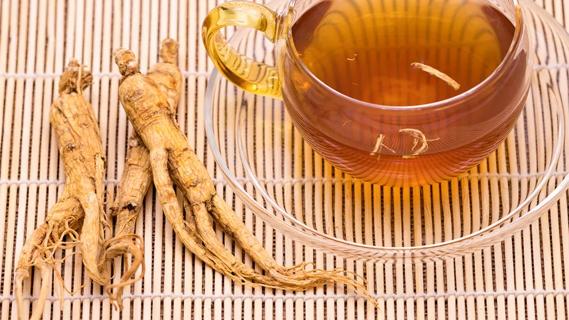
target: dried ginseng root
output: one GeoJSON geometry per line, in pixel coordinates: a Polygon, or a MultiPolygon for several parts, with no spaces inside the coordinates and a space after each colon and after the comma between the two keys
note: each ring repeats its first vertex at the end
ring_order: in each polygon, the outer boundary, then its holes
{"type": "MultiPolygon", "coordinates": [[[[129,148],[123,174],[121,178],[116,198],[111,210],[116,219],[115,235],[106,244],[106,259],[112,259],[118,256],[123,256],[124,270],[121,279],[117,282],[108,286],[106,290],[112,302],[120,309],[122,305],[122,296],[124,288],[139,280],[144,275],[144,250],[142,238],[135,234],[135,228],[136,220],[140,213],[144,199],[152,183],[152,173],[148,150],[134,131],[129,140],[129,148]],[[142,270],[139,277],[135,277],[136,272],[140,266],[142,270]],[[132,255],[132,260],[127,259],[128,254],[132,255]]],[[[147,76],[153,80],[167,97],[169,110],[173,116],[176,112],[180,97],[183,80],[181,73],[177,65],[178,55],[178,45],[173,39],[167,39],[162,42],[160,53],[160,62],[153,66],[147,76]]]]}
{"type": "Polygon", "coordinates": [[[51,107],[50,121],[58,139],[60,155],[63,161],[66,179],[64,191],[56,204],[51,208],[44,223],[37,228],[26,241],[20,255],[15,274],[15,291],[19,317],[24,317],[25,309],[23,298],[23,281],[29,277],[30,268],[35,267],[40,271],[41,285],[37,303],[30,319],[40,319],[50,288],[52,272],[57,261],[55,257],[56,249],[69,248],[78,245],[81,251],[83,263],[90,278],[99,284],[105,285],[109,278],[104,264],[100,258],[103,247],[105,230],[108,226],[103,207],[103,196],[104,188],[103,179],[105,164],[99,130],[91,105],[83,98],[82,91],[92,83],[91,72],[75,61],[71,61],[59,81],[59,97],[51,107]]]}
{"type": "MultiPolygon", "coordinates": [[[[148,151],[135,132],[130,140],[132,146],[127,157],[127,165],[119,186],[119,194],[113,210],[117,216],[117,233],[109,243],[107,254],[108,258],[127,253],[125,245],[129,244],[131,250],[135,238],[133,234],[136,216],[140,210],[141,203],[152,179],[152,175],[148,151]]],[[[181,92],[182,77],[178,67],[174,64],[177,59],[177,44],[171,40],[164,40],[160,54],[162,62],[152,67],[147,76],[155,83],[161,92],[165,94],[172,117],[174,116],[181,92]]],[[[134,263],[128,269],[119,283],[108,286],[107,291],[117,307],[122,308],[121,294],[124,287],[136,281],[132,276],[137,270],[135,263],[142,264],[142,251],[139,259],[133,255],[134,263]],[[111,292],[113,288],[117,288],[116,294],[111,292]]],[[[207,260],[206,256],[213,256],[205,247],[196,244],[193,249],[211,265],[217,265],[216,269],[231,275],[231,269],[213,260],[207,260]]],[[[249,268],[252,277],[262,279],[266,277],[255,273],[249,268]]],[[[237,281],[243,280],[236,276],[230,276],[237,281]]],[[[236,260],[232,264],[238,265],[242,264],[236,260]]],[[[266,278],[265,282],[272,281],[266,278]]],[[[194,239],[196,243],[200,240],[194,239]]],[[[137,251],[133,250],[131,254],[137,251]]]]}
{"type": "Polygon", "coordinates": [[[346,284],[371,299],[363,281],[354,274],[339,270],[306,270],[307,263],[291,267],[280,266],[264,249],[260,243],[225,202],[217,194],[206,169],[189,146],[186,138],[173,119],[168,105],[167,96],[162,93],[156,82],[140,73],[135,55],[129,50],[122,49],[116,52],[115,60],[123,77],[119,89],[119,97],[127,115],[141,139],[149,150],[153,179],[163,211],[178,237],[189,250],[213,268],[236,281],[255,286],[263,286],[287,290],[301,291],[335,282],[346,284]],[[212,218],[219,223],[227,233],[234,237],[243,249],[265,273],[258,272],[237,259],[218,239],[214,231],[212,218]],[[188,203],[187,216],[186,220],[173,188],[174,183],[183,194],[188,203]]]}

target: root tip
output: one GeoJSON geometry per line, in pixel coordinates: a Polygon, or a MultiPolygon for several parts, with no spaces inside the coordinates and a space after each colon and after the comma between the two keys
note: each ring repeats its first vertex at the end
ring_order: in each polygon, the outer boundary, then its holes
{"type": "Polygon", "coordinates": [[[65,70],[60,79],[59,86],[59,92],[79,92],[85,89],[92,84],[92,75],[90,70],[85,66],[80,64],[78,60],[72,59],[68,64],[65,70]]]}
{"type": "Polygon", "coordinates": [[[139,66],[138,61],[135,54],[131,50],[122,48],[117,50],[114,54],[116,63],[119,68],[120,73],[124,76],[127,76],[139,72],[139,66]]]}
{"type": "Polygon", "coordinates": [[[161,45],[160,54],[160,58],[166,63],[176,64],[178,59],[178,47],[179,49],[178,43],[174,40],[170,38],[167,38],[162,41],[161,45]]]}

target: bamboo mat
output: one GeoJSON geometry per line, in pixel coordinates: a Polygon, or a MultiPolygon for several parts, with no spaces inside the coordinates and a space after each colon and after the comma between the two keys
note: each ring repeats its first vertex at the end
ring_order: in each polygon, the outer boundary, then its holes
{"type": "MultiPolygon", "coordinates": [[[[76,1],[2,0],[0,4],[0,215],[0,320],[14,319],[13,273],[17,256],[27,235],[40,223],[62,190],[63,173],[54,136],[49,124],[49,108],[56,94],[57,77],[71,58],[76,58],[93,68],[94,86],[86,93],[98,116],[108,162],[107,175],[108,199],[112,199],[123,168],[130,126],[118,102],[118,71],[112,62],[111,53],[118,47],[129,47],[139,55],[143,71],[157,61],[159,41],[168,36],[178,39],[182,57],[180,62],[186,81],[178,119],[190,142],[216,179],[218,189],[227,198],[233,199],[248,226],[275,254],[277,260],[287,264],[298,262],[298,244],[276,232],[268,231],[232,194],[215,168],[213,157],[208,150],[203,125],[203,106],[207,77],[212,67],[207,58],[199,36],[201,23],[209,10],[218,4],[216,0],[163,1],[137,0],[111,1],[76,1]]],[[[569,223],[566,197],[537,223],[488,250],[445,262],[431,262],[419,267],[399,264],[381,264],[339,261],[349,269],[378,275],[371,280],[370,288],[382,295],[382,307],[376,310],[342,289],[332,287],[296,294],[234,285],[188,253],[174,235],[151,193],[148,198],[136,231],[144,237],[146,266],[145,277],[126,292],[123,311],[114,310],[100,288],[89,281],[77,257],[71,256],[62,263],[61,272],[66,285],[74,294],[66,294],[62,305],[53,290],[44,314],[45,319],[129,319],[191,318],[198,319],[392,319],[565,319],[569,317],[569,223]]],[[[562,0],[537,0],[538,4],[554,15],[558,21],[569,27],[569,5],[562,0]]],[[[36,282],[28,281],[24,291],[31,304],[39,288],[36,282]]],[[[329,266],[328,255],[305,248],[305,255],[317,256],[322,266],[329,266]]],[[[226,238],[226,245],[241,257],[241,252],[226,238]]],[[[58,256],[72,255],[69,250],[58,256]]]]}

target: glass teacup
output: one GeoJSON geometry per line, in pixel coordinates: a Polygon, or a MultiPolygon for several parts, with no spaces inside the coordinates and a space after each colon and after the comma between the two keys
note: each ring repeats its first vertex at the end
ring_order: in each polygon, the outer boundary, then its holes
{"type": "Polygon", "coordinates": [[[513,127],[524,106],[530,83],[529,42],[517,0],[482,0],[452,1],[441,0],[405,2],[381,0],[290,0],[282,12],[277,13],[264,6],[247,2],[227,2],[212,10],[204,22],[203,37],[208,52],[219,71],[235,84],[250,92],[283,100],[296,127],[315,150],[334,165],[355,177],[371,182],[388,185],[414,185],[438,182],[460,174],[477,164],[497,148],[513,127]],[[276,44],[276,66],[269,66],[239,54],[227,44],[218,31],[227,26],[254,27],[276,44]]]}

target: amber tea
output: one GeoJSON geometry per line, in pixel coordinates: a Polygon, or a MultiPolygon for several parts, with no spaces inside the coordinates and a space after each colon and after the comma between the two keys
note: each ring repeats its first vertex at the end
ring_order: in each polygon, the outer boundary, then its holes
{"type": "Polygon", "coordinates": [[[348,1],[322,1],[303,14],[293,27],[293,39],[303,61],[318,78],[341,93],[357,99],[377,104],[399,106],[419,105],[446,99],[471,89],[489,76],[502,61],[511,44],[514,33],[514,26],[500,11],[478,0],[391,1],[377,0],[352,0],[348,1]],[[420,64],[442,72],[459,84],[459,88],[453,87],[449,82],[418,66],[420,64]]]}
{"type": "Polygon", "coordinates": [[[276,12],[267,7],[249,2],[227,2],[212,12],[204,24],[204,43],[218,70],[236,85],[250,92],[282,99],[295,126],[313,149],[337,167],[357,178],[380,184],[409,185],[432,183],[455,176],[480,162],[498,147],[512,129],[524,106],[530,84],[529,43],[520,8],[516,0],[288,0],[283,10],[276,12]],[[229,46],[218,31],[227,26],[252,27],[264,33],[266,37],[275,43],[275,67],[246,57],[229,46]]]}
{"type": "MultiPolygon", "coordinates": [[[[339,93],[354,99],[375,104],[405,108],[428,104],[455,97],[472,89],[487,79],[503,61],[511,46],[515,31],[514,23],[486,1],[470,0],[394,1],[372,0],[353,0],[349,1],[323,1],[304,12],[291,29],[296,49],[304,63],[316,78],[339,93]]],[[[456,107],[464,109],[439,113],[428,126],[408,124],[399,127],[371,130],[350,124],[368,119],[354,119],[358,113],[350,114],[350,105],[340,112],[349,116],[338,122],[336,129],[367,143],[359,147],[338,141],[328,141],[320,146],[325,156],[334,163],[344,164],[350,163],[348,170],[371,181],[389,184],[428,183],[456,175],[476,164],[497,145],[496,137],[503,137],[510,130],[518,114],[510,114],[505,125],[495,126],[492,133],[469,143],[457,143],[466,132],[458,132],[451,124],[458,113],[470,114],[476,106],[468,104],[456,107]]],[[[496,113],[496,108],[509,109],[497,101],[496,106],[473,116],[470,120],[491,119],[496,113]]],[[[526,79],[522,76],[513,78],[501,93],[507,95],[518,90],[526,79]]],[[[308,140],[318,145],[318,130],[313,130],[307,135],[315,135],[308,140]]],[[[318,105],[303,103],[300,108],[319,109],[318,105]]],[[[320,117],[314,117],[312,125],[317,128],[320,117]]],[[[525,59],[519,59],[520,66],[525,67],[525,59]]],[[[302,93],[311,94],[309,88],[302,93]]]]}

